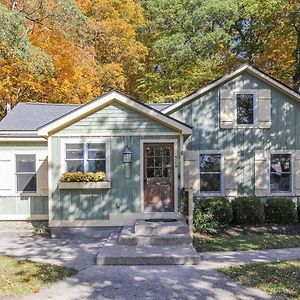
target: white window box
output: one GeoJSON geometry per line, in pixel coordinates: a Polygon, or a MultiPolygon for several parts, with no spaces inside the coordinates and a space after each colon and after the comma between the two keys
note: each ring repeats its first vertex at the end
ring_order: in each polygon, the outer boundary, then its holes
{"type": "Polygon", "coordinates": [[[110,189],[111,187],[111,183],[108,181],[102,181],[100,182],[59,182],[59,189],[110,189]]]}

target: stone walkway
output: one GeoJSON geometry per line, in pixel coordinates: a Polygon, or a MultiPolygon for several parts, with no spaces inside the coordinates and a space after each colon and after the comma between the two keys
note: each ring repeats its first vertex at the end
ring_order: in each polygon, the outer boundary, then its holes
{"type": "Polygon", "coordinates": [[[10,255],[72,267],[79,271],[74,277],[59,282],[48,288],[43,289],[40,293],[27,296],[22,299],[60,299],[64,300],[87,299],[114,299],[118,300],[133,299],[186,299],[190,300],[203,299],[218,299],[222,300],[241,299],[274,299],[258,289],[244,287],[230,280],[216,270],[216,268],[233,264],[238,264],[273,261],[283,259],[300,259],[300,248],[258,251],[202,253],[203,262],[197,266],[94,266],[97,253],[104,243],[106,239],[58,239],[36,238],[31,237],[29,231],[1,231],[0,233],[0,255],[10,255]]]}

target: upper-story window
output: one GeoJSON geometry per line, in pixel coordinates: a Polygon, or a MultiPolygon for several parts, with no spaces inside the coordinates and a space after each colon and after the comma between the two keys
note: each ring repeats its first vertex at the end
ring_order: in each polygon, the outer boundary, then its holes
{"type": "Polygon", "coordinates": [[[221,193],[222,188],[221,187],[221,154],[200,154],[199,162],[200,166],[200,193],[221,193]]]}
{"type": "Polygon", "coordinates": [[[270,154],[270,192],[273,193],[287,193],[292,191],[292,185],[291,158],[291,154],[270,154]]]}
{"type": "Polygon", "coordinates": [[[255,95],[252,93],[237,93],[236,96],[236,124],[239,125],[244,125],[246,126],[255,124],[255,95]]]}
{"type": "Polygon", "coordinates": [[[17,192],[36,192],[37,188],[36,167],[36,155],[34,154],[20,154],[16,155],[16,167],[17,187],[16,185],[17,192]]]}
{"type": "Polygon", "coordinates": [[[71,143],[66,145],[66,172],[75,172],[79,171],[84,172],[106,172],[106,143],[71,143]]]}

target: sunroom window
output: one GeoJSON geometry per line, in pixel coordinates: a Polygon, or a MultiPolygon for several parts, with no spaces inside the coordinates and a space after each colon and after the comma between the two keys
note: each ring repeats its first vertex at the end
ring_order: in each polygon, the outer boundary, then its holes
{"type": "Polygon", "coordinates": [[[278,193],[291,192],[291,184],[292,180],[291,171],[291,155],[289,154],[271,154],[270,157],[270,192],[273,193],[278,193]]]}
{"type": "Polygon", "coordinates": [[[200,193],[221,193],[221,154],[200,154],[200,193]]]}
{"type": "Polygon", "coordinates": [[[240,93],[236,94],[236,121],[237,125],[253,125],[254,123],[254,117],[255,99],[254,94],[248,93],[240,93]]]}
{"type": "Polygon", "coordinates": [[[84,172],[106,172],[106,143],[71,143],[66,145],[66,172],[77,172],[79,171],[84,172]]]}
{"type": "Polygon", "coordinates": [[[36,156],[33,154],[19,154],[21,155],[16,155],[16,162],[17,192],[36,192],[36,156]]]}

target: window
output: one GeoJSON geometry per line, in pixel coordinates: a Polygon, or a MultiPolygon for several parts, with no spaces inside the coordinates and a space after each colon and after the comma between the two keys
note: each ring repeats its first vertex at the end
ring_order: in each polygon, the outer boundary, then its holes
{"type": "Polygon", "coordinates": [[[270,193],[290,192],[292,191],[291,184],[291,155],[289,154],[270,154],[270,193]]]}
{"type": "Polygon", "coordinates": [[[66,144],[66,172],[77,172],[79,171],[84,172],[106,172],[106,143],[73,143],[71,144],[66,144]]]}
{"type": "Polygon", "coordinates": [[[221,154],[200,154],[200,192],[203,193],[221,193],[221,154]]]}
{"type": "Polygon", "coordinates": [[[254,94],[248,93],[240,93],[236,94],[236,121],[237,125],[252,125],[255,123],[254,116],[255,99],[254,94]]]}
{"type": "Polygon", "coordinates": [[[17,187],[17,191],[20,192],[36,192],[36,156],[32,154],[23,154],[21,155],[16,155],[16,167],[17,187]]]}

